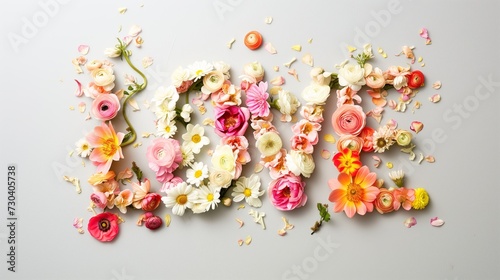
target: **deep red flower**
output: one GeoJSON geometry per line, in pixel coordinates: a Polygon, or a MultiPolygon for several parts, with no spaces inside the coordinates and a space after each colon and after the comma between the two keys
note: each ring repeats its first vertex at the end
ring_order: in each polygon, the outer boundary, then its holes
{"type": "Polygon", "coordinates": [[[415,89],[420,87],[423,86],[425,78],[424,79],[424,74],[420,71],[419,70],[415,70],[410,73],[408,79],[408,87],[411,89],[415,89]]]}
{"type": "Polygon", "coordinates": [[[108,242],[113,240],[119,232],[118,216],[112,213],[106,212],[95,215],[89,221],[88,226],[88,230],[91,235],[98,240],[102,242],[108,242]]]}

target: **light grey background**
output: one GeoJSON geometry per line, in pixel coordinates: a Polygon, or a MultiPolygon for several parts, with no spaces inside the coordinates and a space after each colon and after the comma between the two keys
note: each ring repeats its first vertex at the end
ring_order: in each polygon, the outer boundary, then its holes
{"type": "MultiPolygon", "coordinates": [[[[173,1],[41,1],[11,1],[1,9],[0,51],[2,91],[0,165],[2,182],[6,182],[6,166],[14,162],[18,167],[18,260],[16,273],[7,272],[6,187],[0,193],[0,261],[0,278],[8,279],[350,279],[498,279],[500,252],[498,161],[500,73],[498,69],[499,23],[497,1],[251,1],[245,0],[173,1]],[[91,188],[84,182],[94,169],[88,161],[85,168],[78,159],[67,156],[76,141],[96,125],[96,121],[84,121],[85,114],[67,109],[83,100],[74,97],[75,78],[88,82],[86,74],[76,76],[70,60],[78,55],[77,46],[84,43],[92,46],[88,58],[104,59],[103,50],[114,45],[133,23],[143,27],[144,47],[134,51],[133,60],[139,64],[142,56],[153,56],[154,64],[144,72],[150,77],[150,87],[137,98],[142,111],[130,114],[140,133],[154,131],[153,114],[142,106],[144,100],[151,99],[156,87],[170,84],[170,73],[179,66],[186,66],[198,60],[222,60],[232,65],[235,79],[245,63],[258,60],[266,67],[268,81],[277,75],[271,67],[278,64],[287,81],[286,88],[297,94],[309,83],[309,67],[300,62],[293,64],[299,73],[300,83],[288,75],[284,63],[309,51],[314,56],[315,64],[329,70],[345,59],[345,44],[360,46],[368,41],[386,51],[389,56],[385,61],[377,54],[373,63],[383,68],[408,61],[395,55],[403,45],[415,45],[415,55],[423,57],[426,66],[412,65],[426,74],[427,85],[415,98],[423,104],[421,109],[403,114],[387,111],[383,122],[394,117],[404,129],[414,120],[421,120],[425,126],[415,139],[420,152],[436,156],[435,164],[410,162],[405,154],[393,151],[380,157],[407,172],[409,187],[426,187],[432,201],[425,211],[401,211],[385,215],[374,213],[349,219],[342,213],[335,213],[317,234],[311,236],[309,228],[318,217],[316,202],[328,203],[328,179],[337,175],[331,161],[320,158],[321,149],[335,150],[335,146],[322,141],[316,147],[317,168],[313,178],[306,180],[309,200],[306,206],[293,212],[281,212],[274,209],[267,198],[263,198],[267,229],[263,231],[247,213],[249,209],[224,208],[205,214],[174,217],[171,226],[155,232],[134,225],[139,212],[128,214],[116,241],[110,244],[99,243],[87,233],[81,235],[70,225],[75,217],[83,217],[86,223],[91,215],[86,209],[91,188]],[[245,33],[253,29],[261,31],[265,42],[272,42],[279,52],[272,56],[262,48],[253,52],[245,48],[242,41],[245,33]],[[57,170],[82,179],[84,192],[78,196],[57,170]],[[283,226],[281,216],[287,217],[295,228],[282,238],[275,232],[283,226]],[[433,43],[427,47],[418,33],[421,27],[428,27],[433,43]],[[436,215],[447,222],[442,228],[431,227],[428,220],[436,215]],[[411,229],[404,227],[403,220],[414,215],[419,223],[411,229]],[[249,235],[254,239],[250,246],[238,246],[237,241],[249,235]],[[436,92],[442,95],[441,103],[431,104],[427,98],[436,92]],[[430,85],[437,80],[442,81],[443,88],[437,92],[430,85]],[[290,49],[295,43],[304,46],[300,54],[290,49]],[[17,46],[9,40],[14,35],[24,39],[17,46]],[[225,44],[233,37],[237,40],[230,51],[225,44]],[[239,229],[235,217],[244,220],[246,225],[239,229]],[[263,22],[269,15],[275,19],[269,26],[263,22]],[[128,7],[126,14],[118,14],[118,7],[128,7]],[[30,31],[26,25],[37,23],[30,31]]],[[[124,149],[125,159],[115,166],[118,171],[135,159],[150,179],[155,177],[146,165],[145,152],[150,139],[141,139],[142,147],[124,149]]],[[[335,102],[333,95],[329,100],[321,137],[333,132],[329,121],[335,102]]],[[[115,61],[118,83],[123,82],[123,73],[131,73],[123,62],[115,61]]],[[[389,180],[385,165],[375,170],[370,156],[364,161],[384,179],[389,180]]],[[[284,139],[290,139],[289,125],[279,125],[284,139]]],[[[260,175],[265,186],[270,181],[265,169],[260,175]]],[[[251,175],[253,162],[246,166],[245,175],[251,175]]],[[[170,211],[163,208],[157,212],[161,217],[170,211]]],[[[370,106],[369,97],[364,96],[363,106],[370,106]]]]}

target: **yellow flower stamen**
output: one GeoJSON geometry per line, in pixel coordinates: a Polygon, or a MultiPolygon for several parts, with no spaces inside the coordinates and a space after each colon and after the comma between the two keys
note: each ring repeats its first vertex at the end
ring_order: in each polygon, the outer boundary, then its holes
{"type": "Polygon", "coordinates": [[[180,195],[176,198],[177,205],[178,204],[183,205],[187,203],[188,200],[186,195],[184,194],[180,195]]]}
{"type": "Polygon", "coordinates": [[[251,189],[247,188],[246,187],[243,193],[243,194],[247,197],[251,196],[252,192],[251,189]]]}
{"type": "Polygon", "coordinates": [[[202,175],[202,171],[200,170],[196,170],[194,174],[194,177],[197,178],[201,177],[202,175]]]}
{"type": "Polygon", "coordinates": [[[352,183],[351,182],[347,188],[347,200],[356,203],[362,200],[363,192],[363,190],[358,184],[352,183]]]}
{"type": "Polygon", "coordinates": [[[212,202],[214,198],[214,195],[211,193],[210,192],[207,196],[207,201],[212,202]]]}
{"type": "Polygon", "coordinates": [[[198,143],[201,141],[201,136],[198,134],[194,134],[191,139],[193,143],[197,144],[198,143]]]}

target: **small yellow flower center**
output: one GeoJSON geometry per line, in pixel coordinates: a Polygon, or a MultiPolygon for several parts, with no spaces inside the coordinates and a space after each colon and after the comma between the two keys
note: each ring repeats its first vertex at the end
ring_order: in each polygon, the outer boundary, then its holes
{"type": "Polygon", "coordinates": [[[82,145],[81,149],[82,147],[82,151],[83,149],[84,151],[89,149],[89,146],[87,144],[83,144],[85,145],[82,145]]]}
{"type": "Polygon", "coordinates": [[[165,130],[168,134],[169,132],[170,134],[171,128],[170,126],[166,126],[165,129],[165,130]]]}
{"type": "Polygon", "coordinates": [[[198,143],[201,141],[201,136],[198,134],[194,134],[191,139],[193,143],[197,144],[198,143]]]}
{"type": "Polygon", "coordinates": [[[196,70],[195,74],[197,75],[195,76],[200,76],[203,72],[203,70],[202,69],[198,69],[199,70],[196,70]]]}
{"type": "Polygon", "coordinates": [[[229,128],[233,126],[237,123],[237,119],[231,116],[232,117],[228,117],[225,122],[225,128],[229,128]]]}
{"type": "Polygon", "coordinates": [[[251,189],[247,188],[246,187],[243,193],[246,197],[250,197],[252,193],[251,189]]]}
{"type": "Polygon", "coordinates": [[[201,177],[202,175],[202,171],[200,170],[196,170],[194,174],[194,177],[197,178],[201,177]]]}
{"type": "Polygon", "coordinates": [[[180,195],[176,198],[177,205],[178,204],[183,205],[187,203],[188,200],[186,195],[184,194],[180,195]]]}
{"type": "Polygon", "coordinates": [[[214,197],[215,196],[211,193],[210,192],[207,196],[207,201],[211,202],[212,200],[213,202],[214,197]]]}
{"type": "Polygon", "coordinates": [[[381,148],[385,147],[387,143],[385,139],[383,138],[379,138],[376,143],[377,147],[381,148]]]}
{"type": "Polygon", "coordinates": [[[361,201],[364,193],[363,189],[357,184],[351,182],[347,188],[347,200],[355,203],[361,201]]]}
{"type": "Polygon", "coordinates": [[[103,153],[106,157],[111,157],[115,154],[118,149],[118,144],[117,146],[113,138],[109,138],[107,139],[106,139],[101,147],[101,149],[103,153]]]}

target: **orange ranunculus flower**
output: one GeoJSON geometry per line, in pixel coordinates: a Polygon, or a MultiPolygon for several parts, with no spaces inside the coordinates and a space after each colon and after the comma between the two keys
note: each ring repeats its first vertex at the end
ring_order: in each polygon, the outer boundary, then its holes
{"type": "Polygon", "coordinates": [[[358,171],[355,176],[350,175],[346,173],[340,173],[337,179],[331,179],[327,182],[332,190],[329,197],[329,200],[334,203],[334,212],[344,211],[349,218],[353,217],[357,213],[362,216],[367,212],[372,212],[374,207],[373,203],[380,191],[377,187],[373,186],[376,181],[376,173],[370,172],[368,166],[363,166],[358,171]]]}
{"type": "Polygon", "coordinates": [[[380,191],[375,200],[374,203],[376,210],[381,214],[389,213],[390,212],[394,211],[394,197],[392,191],[389,190],[384,188],[380,188],[380,191]]]}

